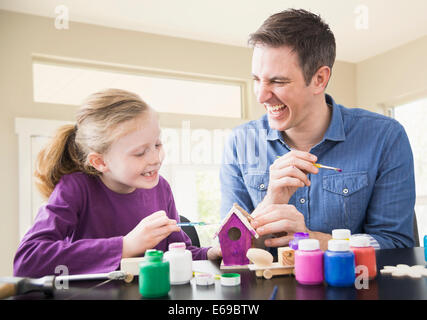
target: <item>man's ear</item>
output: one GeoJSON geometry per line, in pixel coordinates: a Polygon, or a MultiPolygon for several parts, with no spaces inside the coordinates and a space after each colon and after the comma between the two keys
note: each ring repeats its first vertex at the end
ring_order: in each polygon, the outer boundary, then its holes
{"type": "Polygon", "coordinates": [[[108,169],[108,168],[104,160],[104,159],[103,155],[100,154],[95,152],[91,152],[88,156],[88,161],[90,164],[92,166],[97,170],[102,173],[106,172],[108,169]]]}
{"type": "Polygon", "coordinates": [[[324,92],[329,81],[331,74],[331,69],[327,66],[322,66],[317,70],[312,79],[312,84],[314,91],[315,94],[320,94],[324,92]]]}

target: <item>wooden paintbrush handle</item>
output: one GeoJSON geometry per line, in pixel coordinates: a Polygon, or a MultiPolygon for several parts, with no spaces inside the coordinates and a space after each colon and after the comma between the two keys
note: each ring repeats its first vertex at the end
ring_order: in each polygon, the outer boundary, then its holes
{"type": "Polygon", "coordinates": [[[16,295],[16,285],[11,283],[3,283],[5,284],[0,284],[0,299],[4,299],[9,297],[12,296],[16,295]]]}

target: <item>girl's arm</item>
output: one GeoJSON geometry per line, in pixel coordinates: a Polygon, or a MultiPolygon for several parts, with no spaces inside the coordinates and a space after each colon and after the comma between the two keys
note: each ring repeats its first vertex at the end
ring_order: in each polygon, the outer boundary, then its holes
{"type": "Polygon", "coordinates": [[[73,239],[78,226],[81,212],[87,201],[84,187],[75,179],[69,176],[64,176],[53,192],[46,205],[41,207],[33,225],[21,241],[14,259],[14,275],[18,276],[37,277],[58,274],[59,270],[68,270],[69,274],[100,273],[114,271],[119,267],[122,254],[122,237],[83,239],[73,239]]]}

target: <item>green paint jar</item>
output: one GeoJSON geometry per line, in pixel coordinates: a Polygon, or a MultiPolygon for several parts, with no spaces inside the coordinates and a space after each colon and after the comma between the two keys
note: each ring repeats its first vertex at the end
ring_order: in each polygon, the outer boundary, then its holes
{"type": "Polygon", "coordinates": [[[139,264],[139,290],[142,296],[148,298],[156,298],[166,296],[170,290],[170,269],[168,261],[163,261],[163,252],[159,250],[147,250],[144,257],[144,261],[139,264]]]}

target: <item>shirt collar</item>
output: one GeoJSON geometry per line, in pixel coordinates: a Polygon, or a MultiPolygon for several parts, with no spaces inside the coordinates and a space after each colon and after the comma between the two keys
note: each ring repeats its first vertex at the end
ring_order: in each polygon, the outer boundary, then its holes
{"type": "MultiPolygon", "coordinates": [[[[345,141],[345,134],[343,121],[342,116],[340,109],[331,96],[325,93],[325,100],[328,105],[332,106],[332,116],[331,121],[322,141],[324,140],[341,141],[345,141]]],[[[268,129],[267,140],[279,140],[283,141],[282,133],[278,130],[272,129],[267,125],[268,129]]],[[[264,115],[264,119],[268,122],[267,115],[264,115]]]]}
{"type": "Polygon", "coordinates": [[[325,93],[325,100],[328,105],[332,106],[332,116],[331,121],[327,130],[324,136],[323,140],[341,141],[345,141],[345,133],[343,120],[340,108],[335,102],[331,96],[325,93]]]}

